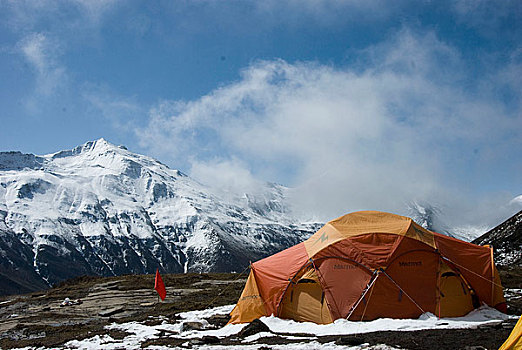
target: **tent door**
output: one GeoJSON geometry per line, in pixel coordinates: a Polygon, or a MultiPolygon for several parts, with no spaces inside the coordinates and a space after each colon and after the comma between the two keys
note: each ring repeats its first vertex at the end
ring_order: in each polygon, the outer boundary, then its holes
{"type": "MultiPolygon", "coordinates": [[[[308,271],[297,283],[293,282],[289,287],[283,299],[280,316],[282,318],[292,319],[301,322],[312,322],[322,324],[331,323],[332,321],[325,297],[321,286],[318,282],[316,276],[311,277],[308,271]]],[[[312,271],[315,276],[315,271],[312,271]]]]}
{"type": "Polygon", "coordinates": [[[437,307],[437,311],[440,317],[457,317],[465,315],[474,309],[473,304],[473,296],[467,285],[458,273],[454,271],[446,264],[442,261],[439,280],[439,304],[437,307]]]}

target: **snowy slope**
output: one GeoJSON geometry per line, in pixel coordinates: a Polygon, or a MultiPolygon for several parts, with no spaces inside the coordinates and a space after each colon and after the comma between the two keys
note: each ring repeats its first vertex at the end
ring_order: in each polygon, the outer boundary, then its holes
{"type": "Polygon", "coordinates": [[[483,234],[489,230],[492,226],[479,225],[471,225],[449,226],[445,223],[443,210],[434,205],[426,203],[411,202],[408,206],[406,215],[411,218],[417,223],[426,229],[450,236],[465,241],[470,242],[483,234]]]}
{"type": "MultiPolygon", "coordinates": [[[[481,245],[488,244],[493,246],[495,250],[495,259],[498,264],[505,265],[517,265],[522,266],[522,211],[520,211],[504,222],[474,240],[473,243],[479,244],[481,245]]],[[[521,196],[516,198],[522,198],[521,196]]]]}
{"type": "Polygon", "coordinates": [[[100,139],[69,150],[42,156],[12,152],[0,152],[0,254],[2,261],[0,268],[0,285],[10,289],[3,293],[36,289],[71,277],[88,274],[113,275],[132,273],[153,273],[157,267],[167,272],[200,271],[231,271],[244,269],[250,260],[256,260],[302,241],[318,228],[316,224],[303,225],[293,221],[286,211],[284,200],[287,188],[267,183],[264,193],[256,196],[246,195],[240,200],[226,200],[217,196],[205,186],[151,158],[133,153],[100,139]]]}

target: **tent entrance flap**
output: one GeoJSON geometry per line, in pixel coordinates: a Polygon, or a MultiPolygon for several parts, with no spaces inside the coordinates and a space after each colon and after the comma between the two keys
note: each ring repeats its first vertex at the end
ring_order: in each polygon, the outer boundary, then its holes
{"type": "Polygon", "coordinates": [[[441,261],[438,292],[439,290],[438,304],[436,309],[439,317],[455,317],[467,314],[474,309],[473,300],[473,291],[470,290],[466,282],[462,278],[459,273],[453,270],[442,259],[441,261]]]}
{"type": "Polygon", "coordinates": [[[324,292],[319,282],[318,277],[312,266],[307,270],[298,278],[294,279],[288,288],[283,298],[279,316],[283,318],[292,319],[303,322],[312,322],[322,324],[331,323],[332,319],[329,311],[324,292]]]}

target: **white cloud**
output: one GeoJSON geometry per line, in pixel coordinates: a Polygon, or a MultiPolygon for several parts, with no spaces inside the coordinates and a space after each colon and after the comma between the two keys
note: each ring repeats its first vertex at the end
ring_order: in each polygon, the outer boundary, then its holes
{"type": "Polygon", "coordinates": [[[248,165],[236,158],[228,159],[220,159],[216,158],[208,161],[193,161],[190,173],[195,178],[203,183],[209,184],[213,184],[213,188],[219,195],[231,198],[244,193],[255,194],[262,191],[263,183],[254,177],[248,169],[248,165]]]}
{"type": "Polygon", "coordinates": [[[509,203],[511,205],[518,205],[522,206],[522,195],[520,195],[512,199],[509,203]]]}
{"type": "Polygon", "coordinates": [[[513,122],[520,124],[521,117],[505,113],[501,105],[475,92],[471,93],[460,85],[462,62],[457,52],[430,33],[418,36],[404,29],[391,40],[366,51],[367,64],[361,72],[310,63],[288,63],[280,60],[257,62],[243,71],[240,80],[216,90],[196,101],[184,102],[163,102],[151,111],[147,129],[137,131],[143,146],[150,148],[156,155],[168,158],[176,164],[191,163],[194,174],[221,186],[230,179],[244,186],[237,178],[244,178],[247,184],[251,182],[252,174],[257,178],[283,182],[296,188],[293,196],[296,210],[327,218],[357,209],[378,209],[402,212],[408,201],[417,200],[463,206],[455,197],[468,194],[465,179],[458,179],[470,164],[481,161],[468,154],[472,148],[485,148],[494,155],[497,143],[512,131],[513,122]]]}
{"type": "Polygon", "coordinates": [[[19,49],[26,61],[30,64],[34,71],[36,76],[36,89],[38,94],[42,96],[48,96],[53,95],[60,86],[66,83],[67,77],[65,68],[59,63],[58,59],[60,48],[57,43],[42,33],[32,33],[21,40],[18,44],[19,49]]]}

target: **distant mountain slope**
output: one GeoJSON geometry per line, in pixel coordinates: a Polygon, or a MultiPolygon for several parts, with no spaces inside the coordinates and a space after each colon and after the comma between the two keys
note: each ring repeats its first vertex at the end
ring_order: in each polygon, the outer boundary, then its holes
{"type": "Polygon", "coordinates": [[[489,244],[493,246],[496,254],[495,258],[496,262],[502,265],[517,265],[522,266],[522,210],[504,222],[474,240],[473,243],[482,245],[489,244]]]}
{"type": "Polygon", "coordinates": [[[42,156],[12,152],[0,152],[0,294],[22,292],[38,289],[78,275],[115,275],[154,272],[157,267],[167,272],[204,271],[238,271],[247,266],[250,260],[256,260],[301,242],[317,229],[319,225],[298,223],[292,220],[284,201],[288,188],[267,183],[262,194],[245,196],[238,201],[226,200],[217,196],[208,188],[180,172],[172,169],[149,157],[136,154],[101,139],[72,149],[42,156]]]}
{"type": "Polygon", "coordinates": [[[459,239],[469,242],[476,238],[488,230],[489,227],[478,225],[456,226],[450,227],[445,224],[444,219],[443,211],[432,204],[426,203],[410,202],[407,211],[407,216],[412,218],[417,223],[426,229],[450,236],[459,239]]]}

